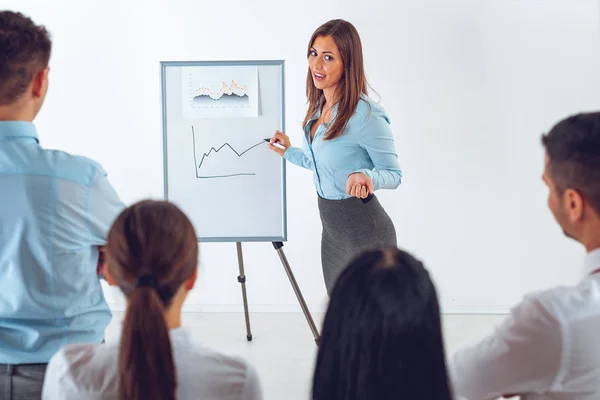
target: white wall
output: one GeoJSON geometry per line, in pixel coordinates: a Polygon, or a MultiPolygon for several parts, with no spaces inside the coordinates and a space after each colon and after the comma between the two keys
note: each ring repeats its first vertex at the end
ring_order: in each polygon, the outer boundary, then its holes
{"type": "MultiPolygon", "coordinates": [[[[505,312],[524,292],[578,280],[583,249],[564,238],[545,206],[546,191],[540,179],[544,159],[539,137],[559,119],[575,112],[600,109],[600,12],[597,0],[412,0],[331,1],[227,0],[174,0],[155,2],[139,0],[2,0],[2,7],[22,11],[48,27],[54,37],[50,93],[37,124],[43,145],[89,156],[102,163],[121,196],[128,203],[146,197],[162,197],[162,165],[159,60],[286,59],[287,133],[300,145],[300,125],[305,108],[306,41],[317,26],[336,16],[352,21],[362,36],[368,76],[390,116],[405,177],[400,190],[380,193],[380,198],[396,224],[400,245],[424,260],[437,282],[445,312],[505,312]]],[[[310,306],[315,310],[324,306],[326,297],[320,269],[320,226],[311,174],[291,165],[288,169],[289,241],[284,248],[310,306]]],[[[202,244],[201,280],[187,303],[190,310],[242,310],[234,244],[202,244]]],[[[299,310],[277,255],[269,243],[244,245],[249,295],[253,310],[299,310]]],[[[120,298],[108,293],[116,308],[120,298]]]]}

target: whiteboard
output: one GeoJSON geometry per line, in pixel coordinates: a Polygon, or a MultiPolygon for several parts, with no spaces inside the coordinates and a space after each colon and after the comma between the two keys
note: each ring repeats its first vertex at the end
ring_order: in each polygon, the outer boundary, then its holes
{"type": "Polygon", "coordinates": [[[284,61],[271,61],[221,61],[161,62],[164,188],[165,199],[178,205],[190,218],[196,230],[199,241],[212,242],[287,241],[285,160],[270,150],[263,138],[270,138],[276,130],[285,131],[284,84],[284,61]]]}

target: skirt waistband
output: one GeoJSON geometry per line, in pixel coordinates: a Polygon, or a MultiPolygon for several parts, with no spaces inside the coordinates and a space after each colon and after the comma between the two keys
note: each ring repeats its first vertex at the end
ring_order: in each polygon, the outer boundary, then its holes
{"type": "Polygon", "coordinates": [[[351,197],[343,199],[327,199],[323,197],[321,197],[317,192],[317,194],[319,201],[321,201],[325,203],[330,202],[330,203],[357,202],[357,200],[359,200],[364,204],[365,204],[369,203],[372,199],[376,197],[374,193],[370,193],[366,198],[362,199],[360,199],[356,197],[351,197]]]}

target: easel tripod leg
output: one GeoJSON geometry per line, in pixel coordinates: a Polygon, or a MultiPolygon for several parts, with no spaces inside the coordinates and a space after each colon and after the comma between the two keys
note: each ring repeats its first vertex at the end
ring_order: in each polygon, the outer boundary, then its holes
{"type": "Polygon", "coordinates": [[[245,276],[241,241],[236,243],[237,250],[239,270],[240,275],[238,277],[238,281],[241,285],[244,309],[247,334],[247,340],[250,341],[252,340],[251,328],[250,326],[249,311],[247,297],[245,282],[246,282],[246,276],[245,276]]]}
{"type": "Polygon", "coordinates": [[[316,327],[309,309],[308,308],[293,273],[283,250],[283,242],[273,242],[273,245],[277,252],[283,265],[302,310],[312,332],[315,341],[318,347],[320,340],[320,335],[316,327]]]}

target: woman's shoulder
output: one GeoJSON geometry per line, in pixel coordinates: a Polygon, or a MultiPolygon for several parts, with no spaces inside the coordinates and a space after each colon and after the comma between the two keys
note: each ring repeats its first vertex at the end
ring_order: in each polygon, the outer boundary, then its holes
{"type": "Polygon", "coordinates": [[[174,351],[176,354],[176,358],[186,364],[197,364],[207,371],[217,374],[222,374],[236,376],[243,378],[252,373],[253,368],[251,364],[242,357],[226,354],[216,350],[207,347],[199,343],[194,343],[184,347],[175,345],[174,351]]]}
{"type": "Polygon", "coordinates": [[[198,343],[189,343],[183,347],[184,342],[175,344],[174,350],[176,363],[178,370],[178,379],[181,384],[180,389],[182,393],[199,393],[206,394],[206,398],[212,398],[207,394],[221,391],[223,387],[226,387],[231,399],[262,399],[261,387],[257,372],[253,365],[241,357],[226,354],[204,346],[198,343]]]}
{"type": "Polygon", "coordinates": [[[73,369],[73,366],[78,367],[90,365],[99,365],[103,362],[111,362],[118,354],[118,346],[114,344],[71,344],[64,347],[51,358],[49,365],[55,367],[64,366],[65,369],[73,369]]]}
{"type": "MultiPolygon", "coordinates": [[[[45,388],[45,393],[61,393],[66,390],[70,393],[101,393],[116,387],[117,376],[116,369],[118,354],[118,346],[114,344],[72,344],[64,347],[51,358],[47,368],[46,376],[54,388],[45,388]]],[[[55,398],[51,396],[47,398],[55,398]]]]}
{"type": "Polygon", "coordinates": [[[362,122],[370,121],[372,118],[377,119],[383,119],[387,122],[390,123],[389,117],[384,108],[379,104],[374,101],[369,97],[365,95],[362,95],[358,103],[355,113],[356,116],[359,117],[362,122]]]}

